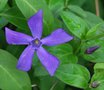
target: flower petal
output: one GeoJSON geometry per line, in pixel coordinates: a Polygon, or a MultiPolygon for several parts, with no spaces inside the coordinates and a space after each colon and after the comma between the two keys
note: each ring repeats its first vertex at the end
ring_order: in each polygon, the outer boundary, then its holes
{"type": "Polygon", "coordinates": [[[18,44],[19,45],[24,44],[25,45],[29,44],[29,43],[32,39],[33,38],[25,34],[14,31],[10,30],[9,28],[5,28],[6,32],[5,30],[6,34],[6,39],[9,44],[18,44]]]}
{"type": "Polygon", "coordinates": [[[43,39],[42,38],[42,43],[48,46],[51,46],[61,44],[69,41],[73,39],[73,37],[68,34],[62,29],[58,29],[56,30],[55,30],[52,34],[47,37],[43,39]]]}
{"type": "Polygon", "coordinates": [[[35,48],[34,50],[30,44],[23,52],[20,57],[17,65],[17,69],[25,71],[27,71],[31,69],[32,61],[33,55],[34,57],[35,48]]]}
{"type": "Polygon", "coordinates": [[[43,26],[42,27],[43,23],[43,14],[42,10],[39,10],[37,13],[28,20],[28,25],[32,33],[33,37],[36,37],[41,38],[43,26]]]}
{"type": "Polygon", "coordinates": [[[55,72],[59,65],[59,60],[54,56],[47,52],[44,48],[40,47],[37,51],[37,54],[41,62],[46,69],[49,73],[52,77],[53,76],[55,72]]]}

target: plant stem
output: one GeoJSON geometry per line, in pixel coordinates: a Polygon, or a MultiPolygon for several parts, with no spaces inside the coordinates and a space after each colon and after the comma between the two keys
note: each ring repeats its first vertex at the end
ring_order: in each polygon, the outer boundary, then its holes
{"type": "Polygon", "coordinates": [[[100,1],[96,0],[95,1],[96,13],[97,16],[100,16],[99,9],[99,2],[100,1]]]}
{"type": "Polygon", "coordinates": [[[52,90],[54,89],[58,82],[55,82],[51,88],[49,89],[52,90]]]}
{"type": "Polygon", "coordinates": [[[34,84],[32,85],[30,86],[32,87],[36,87],[38,85],[34,84]]]}
{"type": "Polygon", "coordinates": [[[64,0],[64,8],[65,10],[68,9],[68,1],[70,0],[64,0]]]}

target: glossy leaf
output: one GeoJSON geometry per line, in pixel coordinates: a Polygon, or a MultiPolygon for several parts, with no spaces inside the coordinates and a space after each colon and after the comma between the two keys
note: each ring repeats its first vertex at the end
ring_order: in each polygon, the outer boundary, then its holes
{"type": "Polygon", "coordinates": [[[90,29],[86,35],[86,39],[89,39],[87,40],[91,39],[95,39],[99,38],[104,37],[104,22],[99,24],[98,24],[90,29]]]}
{"type": "Polygon", "coordinates": [[[16,69],[16,65],[17,61],[16,58],[9,53],[5,51],[0,49],[0,88],[4,90],[31,90],[31,86],[29,77],[26,72],[20,71],[16,69]]]}
{"type": "Polygon", "coordinates": [[[104,38],[100,38],[99,40],[99,38],[95,40],[91,40],[83,44],[82,48],[81,46],[82,51],[81,52],[83,57],[87,60],[93,62],[104,62],[103,58],[104,52],[104,43],[103,42],[104,38]],[[86,49],[90,48],[88,47],[93,47],[94,46],[98,46],[100,47],[91,54],[87,54],[85,53],[86,49]]]}
{"type": "Polygon", "coordinates": [[[15,7],[14,7],[10,9],[5,12],[1,13],[0,15],[4,17],[11,23],[20,28],[25,30],[29,30],[27,25],[27,21],[26,20],[19,10],[15,7]],[[16,11],[16,12],[15,13],[15,11],[16,11]]]}
{"type": "Polygon", "coordinates": [[[43,21],[45,26],[45,30],[47,31],[44,31],[46,36],[48,34],[53,30],[54,21],[52,13],[50,12],[48,7],[45,1],[46,0],[15,0],[18,7],[26,18],[28,19],[33,15],[40,9],[42,9],[44,13],[44,14],[43,18],[44,17],[43,21]]]}
{"type": "Polygon", "coordinates": [[[86,14],[84,10],[78,6],[74,5],[69,5],[68,7],[70,11],[71,11],[77,15],[83,18],[84,17],[86,17],[86,14]]]}
{"type": "Polygon", "coordinates": [[[77,55],[76,57],[73,53],[73,49],[71,45],[67,44],[63,44],[61,45],[60,45],[48,48],[49,52],[54,55],[60,60],[60,64],[64,64],[73,63],[77,63],[78,60],[77,55]]]}
{"type": "Polygon", "coordinates": [[[0,12],[3,10],[6,5],[8,0],[0,0],[0,12]]]}
{"type": "Polygon", "coordinates": [[[84,88],[83,89],[87,88],[89,79],[90,79],[90,75],[87,69],[84,67],[80,65],[76,64],[63,64],[65,65],[60,65],[60,66],[57,70],[55,76],[62,81],[67,84],[73,86],[80,88],[84,88]]]}
{"type": "Polygon", "coordinates": [[[54,0],[49,0],[49,4],[48,4],[50,9],[52,10],[52,11],[55,16],[55,17],[59,15],[60,13],[64,8],[64,0],[56,0],[58,1],[54,0]]]}
{"type": "Polygon", "coordinates": [[[104,63],[96,63],[94,67],[94,72],[96,73],[104,71],[104,63]]]}
{"type": "Polygon", "coordinates": [[[94,74],[91,80],[89,88],[86,90],[103,90],[104,88],[104,72],[102,71],[103,72],[96,73],[94,74]]]}
{"type": "Polygon", "coordinates": [[[88,25],[89,27],[90,28],[91,28],[97,24],[102,23],[100,22],[104,22],[103,21],[101,18],[90,12],[86,11],[85,14],[86,12],[86,17],[84,19],[88,25]]]}
{"type": "Polygon", "coordinates": [[[93,74],[89,87],[85,90],[103,90],[104,88],[104,63],[97,63],[96,65],[95,63],[94,70],[94,76],[93,74]]]}
{"type": "Polygon", "coordinates": [[[70,12],[63,12],[61,16],[64,22],[65,23],[69,30],[70,31],[76,36],[79,38],[83,38],[81,37],[85,34],[86,30],[86,24],[81,18],[70,12]]]}

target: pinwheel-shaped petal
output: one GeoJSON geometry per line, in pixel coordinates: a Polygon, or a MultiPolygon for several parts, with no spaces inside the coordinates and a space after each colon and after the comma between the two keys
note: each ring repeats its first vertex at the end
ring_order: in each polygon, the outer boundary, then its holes
{"type": "Polygon", "coordinates": [[[51,76],[53,76],[55,72],[59,65],[59,62],[58,58],[52,55],[48,52],[42,47],[43,44],[48,46],[52,46],[64,43],[69,41],[73,39],[73,37],[66,33],[63,29],[59,29],[55,30],[52,34],[41,40],[40,39],[42,35],[43,23],[43,14],[42,10],[40,10],[28,20],[28,25],[31,31],[32,35],[32,37],[28,35],[14,31],[11,30],[6,27],[5,29],[6,31],[6,39],[9,44],[20,45],[28,45],[26,49],[24,50],[19,59],[17,66],[18,69],[25,71],[27,71],[31,69],[32,61],[33,55],[34,57],[34,52],[36,52],[39,59],[43,66],[44,66],[51,76]]]}

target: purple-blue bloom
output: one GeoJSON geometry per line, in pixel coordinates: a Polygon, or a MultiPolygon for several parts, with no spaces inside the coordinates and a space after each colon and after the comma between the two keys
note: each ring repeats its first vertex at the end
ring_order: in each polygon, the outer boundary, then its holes
{"type": "Polygon", "coordinates": [[[91,47],[88,47],[90,48],[86,49],[85,53],[87,54],[91,54],[96,51],[99,47],[100,46],[95,46],[91,47]]]}
{"type": "Polygon", "coordinates": [[[53,76],[55,72],[59,65],[59,61],[58,58],[52,55],[43,48],[42,45],[52,46],[64,43],[69,41],[73,39],[73,37],[67,34],[63,29],[59,29],[55,30],[52,34],[42,39],[41,40],[43,25],[43,14],[42,10],[40,10],[28,20],[28,25],[31,31],[32,35],[32,37],[25,34],[10,30],[10,29],[6,27],[5,29],[6,31],[6,39],[9,44],[18,45],[28,45],[26,49],[23,52],[20,57],[18,62],[17,67],[20,70],[27,71],[31,69],[32,61],[33,55],[34,57],[34,52],[36,52],[39,59],[43,66],[44,66],[51,76],[53,76]]]}

